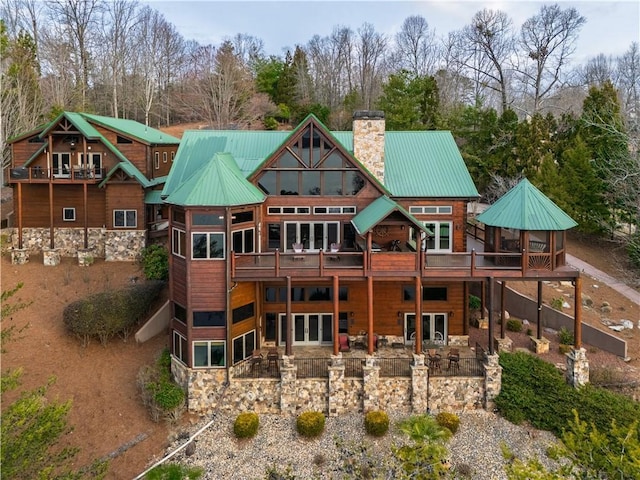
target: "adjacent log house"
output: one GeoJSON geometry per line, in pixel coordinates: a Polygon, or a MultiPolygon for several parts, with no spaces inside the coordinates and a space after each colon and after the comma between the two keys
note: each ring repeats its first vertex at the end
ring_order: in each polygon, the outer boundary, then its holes
{"type": "Polygon", "coordinates": [[[126,260],[135,258],[146,243],[148,235],[167,225],[168,211],[160,199],[160,193],[176,155],[179,139],[134,121],[81,113],[63,112],[53,121],[9,141],[12,159],[8,176],[10,185],[14,188],[14,253],[25,254],[42,251],[55,252],[64,256],[75,256],[79,251],[110,260],[126,260]]]}

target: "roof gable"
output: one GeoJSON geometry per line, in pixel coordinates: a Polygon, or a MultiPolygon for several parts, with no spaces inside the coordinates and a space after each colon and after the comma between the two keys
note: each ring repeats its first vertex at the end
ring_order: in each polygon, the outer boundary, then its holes
{"type": "Polygon", "coordinates": [[[367,232],[372,229],[391,214],[397,212],[404,216],[418,228],[423,231],[429,236],[433,236],[433,232],[429,231],[422,222],[417,219],[399,204],[386,196],[381,196],[375,200],[355,215],[351,221],[359,235],[363,235],[367,232]]]}
{"type": "Polygon", "coordinates": [[[559,231],[569,229],[578,225],[575,221],[525,178],[490,207],[477,217],[478,221],[490,226],[532,231],[559,231]]]}
{"type": "Polygon", "coordinates": [[[151,145],[170,145],[179,144],[180,140],[168,134],[133,120],[109,117],[85,113],[79,114],[88,121],[92,122],[109,129],[127,136],[133,137],[142,142],[151,145]]]}

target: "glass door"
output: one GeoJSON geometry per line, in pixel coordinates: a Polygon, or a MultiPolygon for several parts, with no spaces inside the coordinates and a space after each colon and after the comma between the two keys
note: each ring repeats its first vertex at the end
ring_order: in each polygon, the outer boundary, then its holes
{"type": "MultiPolygon", "coordinates": [[[[422,340],[431,343],[445,346],[447,337],[447,326],[448,322],[446,313],[424,313],[422,319],[422,340]]],[[[412,343],[415,339],[415,325],[416,315],[412,313],[405,314],[405,343],[412,343]]]]}
{"type": "MultiPolygon", "coordinates": [[[[293,345],[319,345],[323,343],[330,343],[332,340],[332,314],[293,314],[292,331],[293,345]]],[[[280,314],[280,334],[279,343],[283,346],[286,342],[286,314],[280,314]]]]}
{"type": "Polygon", "coordinates": [[[332,243],[339,243],[339,222],[285,222],[285,238],[286,240],[285,251],[291,251],[293,243],[302,243],[304,250],[313,252],[322,250],[327,251],[332,243]]]}

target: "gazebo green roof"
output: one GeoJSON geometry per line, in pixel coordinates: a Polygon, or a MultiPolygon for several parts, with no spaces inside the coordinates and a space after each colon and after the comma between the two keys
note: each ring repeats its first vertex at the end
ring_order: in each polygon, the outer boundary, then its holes
{"type": "Polygon", "coordinates": [[[538,189],[525,178],[503,196],[499,200],[477,217],[478,221],[490,226],[531,231],[562,231],[577,226],[576,222],[538,189]]]}

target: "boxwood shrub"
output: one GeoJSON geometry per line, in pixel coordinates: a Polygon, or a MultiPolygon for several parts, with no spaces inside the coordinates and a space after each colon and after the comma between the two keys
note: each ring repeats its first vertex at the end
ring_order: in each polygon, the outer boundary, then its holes
{"type": "Polygon", "coordinates": [[[386,412],[379,410],[374,410],[366,413],[364,421],[365,425],[365,429],[368,434],[376,437],[380,437],[386,434],[389,428],[389,418],[386,412]]]}
{"type": "Polygon", "coordinates": [[[259,426],[259,419],[258,415],[254,412],[242,412],[237,416],[235,420],[233,429],[235,434],[237,438],[249,438],[253,437],[257,434],[259,426]]]}
{"type": "Polygon", "coordinates": [[[300,414],[297,418],[296,427],[299,434],[305,437],[317,437],[323,432],[325,424],[325,418],[324,414],[318,411],[307,411],[300,414]]]}

